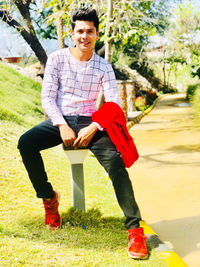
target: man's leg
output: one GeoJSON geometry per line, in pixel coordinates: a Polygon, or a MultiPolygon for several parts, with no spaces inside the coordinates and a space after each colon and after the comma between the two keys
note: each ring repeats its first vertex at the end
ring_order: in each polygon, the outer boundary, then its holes
{"type": "Polygon", "coordinates": [[[97,132],[93,139],[89,145],[89,147],[103,167],[104,167],[112,181],[115,191],[118,202],[126,218],[125,225],[128,230],[129,243],[128,248],[128,255],[132,258],[143,259],[147,257],[148,253],[146,243],[146,238],[144,234],[143,228],[139,227],[139,222],[141,218],[140,212],[134,196],[132,185],[120,154],[116,149],[114,145],[111,141],[107,134],[104,132],[97,131],[97,132]]]}
{"type": "Polygon", "coordinates": [[[53,126],[49,119],[31,129],[22,135],[19,140],[18,145],[22,159],[34,188],[38,197],[41,198],[50,199],[54,197],[54,193],[51,185],[48,181],[47,175],[45,171],[44,164],[41,156],[40,151],[57,145],[63,142],[59,133],[59,129],[53,126]]]}
{"type": "MultiPolygon", "coordinates": [[[[141,218],[140,212],[137,204],[135,200],[131,182],[119,152],[116,149],[106,132],[97,131],[93,138],[88,147],[94,154],[100,163],[105,169],[108,173],[112,181],[119,204],[123,211],[126,218],[125,226],[128,229],[129,245],[128,255],[132,258],[146,258],[148,254],[147,249],[143,228],[139,227],[139,222],[141,218]]],[[[87,118],[80,116],[77,120],[76,134],[81,128],[85,127],[91,123],[91,118],[87,118]]]]}
{"type": "Polygon", "coordinates": [[[60,215],[58,210],[59,202],[59,196],[57,192],[53,191],[52,185],[48,181],[40,151],[57,145],[63,142],[60,137],[58,128],[53,126],[49,120],[47,120],[31,129],[21,136],[18,143],[18,147],[20,151],[22,158],[30,179],[32,183],[38,197],[43,198],[43,202],[45,210],[45,223],[49,228],[54,229],[59,228],[61,224],[61,220],[60,215]]]}
{"type": "MultiPolygon", "coordinates": [[[[103,167],[104,167],[112,181],[115,191],[118,202],[126,218],[125,225],[127,229],[130,229],[139,227],[139,222],[141,219],[140,212],[137,204],[135,200],[132,185],[127,171],[125,167],[119,152],[117,151],[115,146],[110,139],[108,135],[105,131],[97,131],[93,138],[88,147],[93,153],[103,167]]],[[[79,116],[77,119],[77,126],[76,130],[77,134],[80,129],[89,125],[92,121],[90,117],[79,116]]]]}
{"type": "Polygon", "coordinates": [[[132,185],[129,176],[119,152],[116,149],[116,148],[108,136],[106,132],[102,132],[98,131],[89,145],[90,150],[92,151],[100,163],[105,169],[109,175],[109,176],[112,181],[118,202],[126,218],[125,225],[127,229],[130,229],[139,227],[139,222],[141,218],[140,212],[134,196],[132,185]]]}

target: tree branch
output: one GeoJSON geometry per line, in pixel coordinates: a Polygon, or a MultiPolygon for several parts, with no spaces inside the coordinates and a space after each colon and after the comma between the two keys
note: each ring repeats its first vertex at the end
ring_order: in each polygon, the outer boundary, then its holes
{"type": "Polygon", "coordinates": [[[100,56],[104,54],[105,52],[105,43],[97,52],[98,55],[100,56]]]}
{"type": "MultiPolygon", "coordinates": [[[[24,27],[15,20],[7,11],[7,10],[0,9],[0,18],[10,26],[16,29],[35,53],[40,62],[42,66],[42,72],[46,63],[47,57],[47,56],[45,51],[38,40],[33,28],[29,20],[28,19],[28,23],[25,23],[25,27],[24,27]]],[[[27,22],[25,19],[22,21],[27,22]]]]}
{"type": "Polygon", "coordinates": [[[0,17],[5,23],[6,21],[6,24],[12,27],[13,27],[19,31],[19,27],[20,29],[23,28],[8,12],[7,10],[1,9],[0,10],[0,17]]]}

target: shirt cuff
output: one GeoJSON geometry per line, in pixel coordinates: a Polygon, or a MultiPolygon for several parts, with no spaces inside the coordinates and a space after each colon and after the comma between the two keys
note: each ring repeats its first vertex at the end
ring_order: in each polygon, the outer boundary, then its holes
{"type": "Polygon", "coordinates": [[[95,124],[97,126],[98,130],[103,131],[105,129],[103,128],[96,122],[92,122],[92,124],[95,124]]]}
{"type": "Polygon", "coordinates": [[[55,118],[57,119],[51,119],[53,126],[56,126],[62,124],[67,124],[67,123],[64,118],[58,118],[60,119],[55,118]]]}

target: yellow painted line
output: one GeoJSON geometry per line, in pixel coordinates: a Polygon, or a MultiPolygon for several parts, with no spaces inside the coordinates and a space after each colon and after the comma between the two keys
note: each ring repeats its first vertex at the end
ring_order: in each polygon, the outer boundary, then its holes
{"type": "Polygon", "coordinates": [[[145,236],[146,235],[150,234],[154,235],[158,236],[157,235],[153,230],[148,224],[145,223],[147,222],[141,221],[140,222],[140,227],[143,227],[144,231],[145,236]]]}
{"type": "MultiPolygon", "coordinates": [[[[156,251],[166,264],[169,267],[188,267],[188,265],[174,252],[169,249],[167,251],[168,247],[164,245],[162,248],[162,250],[164,246],[164,250],[163,251],[159,251],[155,249],[156,251]]],[[[134,124],[138,122],[153,109],[158,101],[168,95],[170,94],[164,94],[166,95],[162,95],[155,100],[152,106],[151,106],[141,114],[135,118],[132,122],[127,125],[129,131],[134,124]]],[[[143,227],[145,236],[146,235],[152,235],[159,240],[159,238],[158,236],[152,228],[145,222],[144,221],[140,221],[140,227],[143,227]]]]}
{"type": "Polygon", "coordinates": [[[137,123],[146,115],[152,111],[152,110],[155,106],[157,102],[166,96],[170,94],[163,94],[165,95],[161,95],[157,98],[156,98],[154,102],[149,108],[144,111],[134,119],[131,122],[127,123],[127,127],[129,131],[130,129],[133,125],[137,123]]]}
{"type": "MultiPolygon", "coordinates": [[[[166,250],[169,248],[167,246],[163,246],[167,249],[163,251],[156,250],[156,248],[154,248],[158,255],[161,257],[168,267],[188,267],[188,265],[174,252],[169,249],[170,250],[166,250]]],[[[142,221],[140,221],[140,227],[143,227],[145,236],[146,235],[153,235],[159,240],[158,236],[153,230],[146,222],[142,221]]]]}
{"type": "Polygon", "coordinates": [[[159,256],[161,256],[161,257],[167,265],[169,267],[188,267],[188,266],[175,252],[169,251],[161,251],[163,252],[159,252],[159,256]]]}

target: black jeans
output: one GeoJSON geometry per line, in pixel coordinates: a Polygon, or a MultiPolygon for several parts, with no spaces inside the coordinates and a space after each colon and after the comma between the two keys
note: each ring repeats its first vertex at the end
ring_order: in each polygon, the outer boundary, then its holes
{"type": "MultiPolygon", "coordinates": [[[[94,136],[88,147],[92,152],[100,163],[105,169],[112,181],[118,202],[126,218],[125,225],[127,229],[135,228],[139,227],[139,221],[141,218],[139,209],[134,197],[132,186],[130,179],[119,152],[116,149],[114,145],[105,131],[97,131],[94,136]]],[[[62,141],[58,127],[53,126],[50,120],[46,120],[28,131],[21,136],[18,143],[18,147],[30,179],[36,192],[38,198],[53,198],[53,190],[52,186],[48,181],[40,151],[60,144],[62,143],[62,141]]],[[[91,122],[91,117],[81,116],[64,116],[69,126],[75,131],[76,135],[81,128],[88,126],[91,122]]]]}

